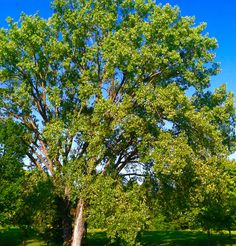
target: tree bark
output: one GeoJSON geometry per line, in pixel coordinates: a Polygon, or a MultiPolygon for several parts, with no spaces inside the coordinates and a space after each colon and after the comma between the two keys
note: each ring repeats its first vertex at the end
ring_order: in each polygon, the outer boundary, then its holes
{"type": "Polygon", "coordinates": [[[63,217],[62,223],[63,233],[63,237],[65,245],[69,246],[71,244],[72,228],[72,224],[70,219],[66,217],[64,219],[63,217]]]}
{"type": "Polygon", "coordinates": [[[210,240],[210,229],[207,229],[208,240],[209,238],[210,240]]]}
{"type": "Polygon", "coordinates": [[[76,210],[76,214],[75,219],[73,232],[72,241],[72,246],[80,246],[84,245],[84,241],[86,232],[86,229],[84,217],[84,211],[85,205],[83,200],[81,198],[78,202],[76,210]]]}
{"type": "Polygon", "coordinates": [[[228,229],[229,235],[229,239],[231,240],[232,239],[231,228],[228,229]]]}
{"type": "Polygon", "coordinates": [[[208,241],[208,246],[210,246],[210,229],[207,229],[208,241]]]}
{"type": "Polygon", "coordinates": [[[62,229],[63,237],[64,244],[67,246],[71,245],[72,229],[72,220],[70,214],[70,204],[68,198],[63,199],[59,198],[59,209],[61,221],[61,225],[62,229]]]}

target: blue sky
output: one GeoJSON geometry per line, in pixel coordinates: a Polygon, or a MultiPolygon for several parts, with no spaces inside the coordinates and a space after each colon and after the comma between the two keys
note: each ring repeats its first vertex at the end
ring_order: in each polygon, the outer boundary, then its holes
{"type": "Polygon", "coordinates": [[[228,89],[232,91],[236,94],[236,30],[236,16],[235,12],[236,6],[236,0],[226,0],[222,1],[212,0],[173,0],[165,1],[163,0],[162,3],[169,3],[172,5],[177,5],[180,7],[182,15],[195,16],[196,20],[196,23],[207,22],[207,31],[211,37],[215,37],[218,41],[219,47],[216,51],[216,60],[220,62],[222,71],[218,76],[212,78],[212,86],[215,87],[223,83],[226,84],[228,89]]]}
{"type": "MultiPolygon", "coordinates": [[[[169,3],[172,5],[177,5],[180,7],[182,15],[195,16],[196,18],[196,24],[203,22],[207,22],[207,27],[206,31],[208,31],[211,37],[215,37],[218,41],[219,47],[216,51],[216,61],[220,62],[222,71],[221,73],[212,79],[212,88],[216,87],[223,83],[227,85],[228,90],[233,91],[236,95],[236,16],[235,12],[236,6],[236,0],[226,0],[222,1],[210,0],[161,0],[156,3],[169,3]]],[[[46,18],[51,15],[50,4],[50,0],[0,0],[0,27],[8,27],[5,21],[6,17],[10,16],[16,20],[18,20],[20,13],[24,12],[27,14],[33,14],[39,10],[41,16],[46,18]]]]}

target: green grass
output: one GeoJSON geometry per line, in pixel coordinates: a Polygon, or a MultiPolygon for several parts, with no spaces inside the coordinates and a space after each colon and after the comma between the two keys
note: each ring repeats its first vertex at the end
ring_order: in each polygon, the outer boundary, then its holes
{"type": "MultiPolygon", "coordinates": [[[[212,233],[209,240],[208,237],[205,233],[197,231],[147,231],[142,234],[141,240],[141,245],[146,246],[210,246],[236,246],[236,231],[233,231],[231,241],[229,238],[227,233],[212,233]]],[[[0,228],[0,246],[24,246],[22,245],[31,246],[43,246],[47,244],[36,235],[32,234],[26,238],[20,229],[11,227],[9,228],[0,228]]],[[[105,231],[99,230],[89,230],[88,235],[88,246],[102,246],[109,245],[109,241],[106,237],[105,231]]]]}
{"type": "Polygon", "coordinates": [[[141,239],[142,245],[149,246],[154,246],[158,245],[163,246],[214,246],[231,246],[236,245],[236,232],[232,233],[232,237],[230,240],[227,233],[215,233],[211,234],[210,238],[208,238],[207,234],[202,232],[196,231],[159,231],[161,232],[154,231],[144,232],[141,239]]]}
{"type": "MultiPolygon", "coordinates": [[[[227,233],[228,232],[220,233],[212,233],[209,240],[206,233],[197,231],[147,231],[142,234],[140,241],[142,246],[201,246],[231,246],[236,245],[236,231],[233,231],[231,241],[227,233]]],[[[90,230],[88,234],[88,246],[102,246],[109,245],[109,241],[106,239],[106,235],[104,231],[90,230]]]]}

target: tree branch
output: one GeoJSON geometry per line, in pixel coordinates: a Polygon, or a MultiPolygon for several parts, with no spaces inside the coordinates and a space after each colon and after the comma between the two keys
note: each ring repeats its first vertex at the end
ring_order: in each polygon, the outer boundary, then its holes
{"type": "Polygon", "coordinates": [[[119,174],[119,176],[137,176],[146,177],[150,175],[145,174],[131,173],[126,173],[124,174],[119,174]]]}
{"type": "Polygon", "coordinates": [[[115,94],[113,98],[113,102],[115,102],[119,93],[123,87],[126,81],[126,76],[127,75],[123,74],[123,77],[121,82],[118,88],[117,89],[115,94]]]}

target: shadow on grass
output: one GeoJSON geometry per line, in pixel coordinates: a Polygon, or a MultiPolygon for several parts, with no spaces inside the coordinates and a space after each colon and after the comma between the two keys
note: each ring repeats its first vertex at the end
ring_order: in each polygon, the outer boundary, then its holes
{"type": "Polygon", "coordinates": [[[5,229],[0,228],[0,246],[25,246],[23,245],[32,246],[43,246],[48,245],[40,239],[37,235],[30,233],[29,235],[25,235],[19,228],[15,228],[9,227],[11,228],[3,228],[5,229]]]}
{"type": "Polygon", "coordinates": [[[7,229],[1,229],[0,232],[0,245],[3,246],[16,246],[20,245],[23,240],[23,235],[21,231],[19,229],[15,228],[11,228],[7,229]]]}
{"type": "Polygon", "coordinates": [[[209,239],[208,237],[205,233],[201,232],[189,231],[150,231],[148,232],[144,232],[141,238],[141,244],[145,246],[155,246],[159,245],[164,246],[215,246],[231,246],[236,245],[236,238],[234,234],[230,240],[229,236],[226,234],[212,234],[209,239]]]}
{"type": "Polygon", "coordinates": [[[106,236],[106,232],[102,231],[104,232],[98,232],[94,231],[96,232],[89,232],[88,235],[87,241],[89,246],[102,246],[109,245],[109,241],[106,236]]]}

